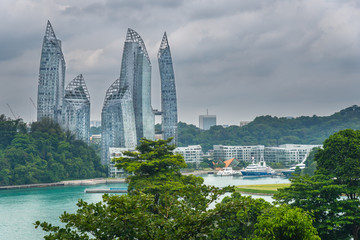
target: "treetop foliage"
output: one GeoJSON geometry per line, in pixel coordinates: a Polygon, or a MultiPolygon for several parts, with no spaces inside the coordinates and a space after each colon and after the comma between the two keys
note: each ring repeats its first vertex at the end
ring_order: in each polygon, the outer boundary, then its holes
{"type": "Polygon", "coordinates": [[[142,139],[134,152],[123,152],[127,156],[115,159],[115,166],[123,169],[129,173],[134,174],[127,177],[127,181],[129,184],[129,192],[136,190],[140,190],[144,192],[151,193],[157,196],[160,192],[169,191],[178,191],[191,185],[198,185],[203,183],[203,179],[192,175],[190,176],[184,176],[180,173],[180,169],[186,167],[186,164],[183,158],[180,154],[174,154],[175,145],[169,145],[172,139],[171,138],[167,140],[160,140],[154,141],[146,139],[142,139]]]}
{"type": "Polygon", "coordinates": [[[258,217],[258,223],[255,224],[256,229],[254,234],[260,238],[258,239],[270,240],[287,239],[296,240],[300,239],[315,240],[320,240],[320,238],[317,234],[317,230],[312,226],[312,218],[310,214],[302,209],[297,207],[293,208],[288,205],[284,204],[277,207],[270,208],[258,217]]]}
{"type": "Polygon", "coordinates": [[[290,179],[291,183],[290,187],[284,189],[280,189],[274,197],[279,203],[299,207],[312,213],[314,217],[314,225],[318,231],[321,239],[351,239],[357,240],[360,227],[360,202],[359,198],[360,190],[360,130],[345,129],[330,136],[324,143],[324,148],[317,151],[315,155],[315,160],[317,164],[317,169],[314,176],[297,176],[290,179]]]}
{"type": "MultiPolygon", "coordinates": [[[[359,162],[360,156],[360,130],[355,131],[351,129],[347,129],[336,133],[330,136],[324,143],[323,149],[321,149],[317,152],[316,156],[318,167],[318,172],[332,177],[336,178],[336,182],[340,184],[345,184],[349,187],[357,187],[360,191],[360,183],[359,179],[360,173],[360,166],[359,162]]],[[[357,195],[353,197],[359,197],[357,195]]]]}
{"type": "Polygon", "coordinates": [[[124,153],[127,157],[122,157],[116,160],[116,167],[122,168],[128,172],[137,175],[150,175],[155,174],[159,172],[178,172],[179,174],[181,168],[185,168],[186,166],[182,156],[178,154],[173,154],[173,150],[175,149],[175,145],[168,145],[172,139],[164,140],[153,141],[145,139],[141,139],[139,144],[136,148],[137,151],[131,152],[128,151],[124,153]]]}

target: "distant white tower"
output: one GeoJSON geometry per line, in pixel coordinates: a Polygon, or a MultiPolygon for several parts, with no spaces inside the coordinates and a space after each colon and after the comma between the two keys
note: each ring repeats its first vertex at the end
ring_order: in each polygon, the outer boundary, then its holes
{"type": "Polygon", "coordinates": [[[216,115],[208,115],[208,111],[207,110],[207,115],[200,115],[199,118],[199,128],[205,130],[209,130],[211,127],[216,125],[216,115]]]}

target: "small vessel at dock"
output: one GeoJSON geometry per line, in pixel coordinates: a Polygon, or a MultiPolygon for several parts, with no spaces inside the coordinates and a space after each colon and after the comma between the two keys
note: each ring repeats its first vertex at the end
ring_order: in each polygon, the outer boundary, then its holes
{"type": "Polygon", "coordinates": [[[289,177],[294,173],[295,173],[296,168],[299,168],[301,170],[305,168],[306,166],[305,162],[309,154],[310,153],[307,153],[304,158],[301,162],[302,163],[297,164],[289,169],[290,170],[286,170],[282,171],[282,173],[285,177],[289,177]]]}
{"type": "Polygon", "coordinates": [[[241,172],[233,170],[232,167],[224,167],[223,169],[217,172],[217,176],[230,176],[241,175],[241,172]]]}

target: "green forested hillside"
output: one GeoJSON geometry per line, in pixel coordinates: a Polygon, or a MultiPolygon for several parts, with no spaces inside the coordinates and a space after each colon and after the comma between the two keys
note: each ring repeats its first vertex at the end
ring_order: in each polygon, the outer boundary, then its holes
{"type": "Polygon", "coordinates": [[[105,176],[105,170],[94,150],[85,143],[81,141],[75,140],[74,135],[69,132],[63,132],[58,125],[49,120],[44,120],[40,122],[36,122],[31,125],[30,131],[28,131],[25,124],[20,120],[11,120],[2,115],[0,117],[0,185],[10,185],[54,182],[69,179],[79,179],[99,177],[105,176]]]}
{"type": "Polygon", "coordinates": [[[355,105],[329,116],[321,117],[315,115],[311,117],[305,116],[291,119],[268,116],[262,116],[258,117],[253,121],[244,127],[232,126],[225,128],[221,126],[215,126],[208,130],[201,130],[193,125],[189,125],[179,122],[178,146],[186,146],[194,144],[200,144],[204,151],[212,149],[214,145],[220,144],[225,145],[255,145],[259,144],[269,146],[275,146],[281,144],[291,143],[296,144],[322,144],[324,140],[337,131],[349,128],[357,130],[360,129],[360,107],[355,105]]]}

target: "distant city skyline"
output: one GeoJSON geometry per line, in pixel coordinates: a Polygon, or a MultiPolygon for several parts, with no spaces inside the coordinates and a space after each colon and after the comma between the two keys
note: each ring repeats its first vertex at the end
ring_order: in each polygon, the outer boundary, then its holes
{"type": "Polygon", "coordinates": [[[286,2],[278,0],[265,1],[260,0],[244,1],[235,0],[207,2],[185,0],[181,1],[118,1],[108,0],[48,1],[38,0],[17,1],[5,0],[0,3],[2,26],[0,30],[0,113],[12,117],[8,104],[16,115],[28,122],[36,120],[36,111],[29,98],[36,102],[42,39],[46,21],[50,20],[62,42],[62,51],[66,58],[66,85],[80,73],[84,76],[91,98],[91,120],[99,120],[106,90],[118,76],[125,33],[129,26],[141,33],[153,64],[152,83],[152,104],[155,109],[161,109],[160,86],[160,77],[154,69],[158,69],[156,56],[163,32],[167,32],[171,46],[177,90],[179,121],[198,125],[198,116],[209,110],[209,114],[217,116],[217,124],[239,125],[240,121],[253,120],[256,116],[269,115],[281,117],[294,116],[328,115],[355,104],[360,105],[360,5],[358,1],[324,0],[286,2]]]}

